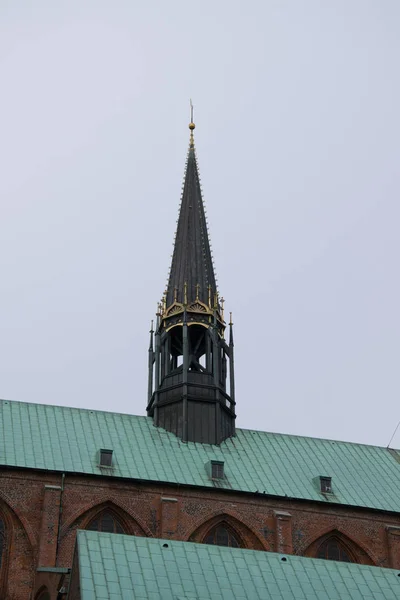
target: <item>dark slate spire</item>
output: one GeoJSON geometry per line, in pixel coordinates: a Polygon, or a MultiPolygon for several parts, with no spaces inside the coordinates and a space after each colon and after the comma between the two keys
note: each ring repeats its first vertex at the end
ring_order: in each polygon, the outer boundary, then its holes
{"type": "Polygon", "coordinates": [[[185,284],[187,284],[187,302],[199,300],[209,305],[210,296],[213,303],[217,289],[203,203],[194,142],[193,131],[195,126],[192,121],[189,126],[191,131],[184,183],[172,261],[167,289],[166,305],[170,306],[174,301],[184,302],[185,284]]]}
{"type": "Polygon", "coordinates": [[[196,159],[193,135],[194,125],[192,116],[190,126],[190,141],[174,250],[167,289],[158,308],[153,347],[153,331],[150,332],[149,363],[148,415],[153,417],[155,426],[164,428],[186,441],[213,444],[218,444],[235,433],[234,351],[232,325],[230,321],[230,341],[228,346],[225,340],[224,301],[218,297],[196,159]]]}

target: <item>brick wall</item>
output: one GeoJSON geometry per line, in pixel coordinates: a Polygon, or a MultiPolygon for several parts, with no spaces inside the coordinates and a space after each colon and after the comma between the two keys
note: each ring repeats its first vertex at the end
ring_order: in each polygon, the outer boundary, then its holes
{"type": "Polygon", "coordinates": [[[334,529],[346,541],[359,562],[400,569],[400,516],[371,510],[350,508],[328,504],[271,498],[263,494],[243,494],[212,489],[205,490],[172,485],[146,484],[137,482],[66,474],[64,482],[60,473],[45,473],[31,471],[5,470],[0,474],[0,507],[5,519],[10,543],[9,552],[2,568],[7,569],[8,591],[0,596],[12,600],[30,600],[32,588],[36,592],[40,586],[47,585],[55,590],[61,578],[54,569],[71,567],[77,528],[85,528],[90,520],[103,508],[111,507],[129,534],[182,540],[201,541],[211,526],[222,521],[232,528],[245,546],[249,548],[313,556],[317,546],[316,541],[334,529]],[[45,568],[53,569],[46,575],[45,568]],[[41,566],[40,574],[35,570],[41,566]]]}

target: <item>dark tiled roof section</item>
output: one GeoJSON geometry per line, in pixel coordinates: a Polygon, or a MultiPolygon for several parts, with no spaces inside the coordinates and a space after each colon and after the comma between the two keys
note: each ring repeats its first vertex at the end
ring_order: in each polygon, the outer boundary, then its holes
{"type": "Polygon", "coordinates": [[[184,302],[184,284],[187,283],[188,302],[196,300],[196,286],[199,285],[199,299],[208,304],[208,289],[211,285],[212,297],[216,291],[216,283],[211,252],[204,207],[201,190],[195,148],[191,141],[188,154],[184,184],[178,221],[175,243],[170,272],[167,291],[167,307],[174,302],[174,290],[177,289],[177,301],[184,302]]]}

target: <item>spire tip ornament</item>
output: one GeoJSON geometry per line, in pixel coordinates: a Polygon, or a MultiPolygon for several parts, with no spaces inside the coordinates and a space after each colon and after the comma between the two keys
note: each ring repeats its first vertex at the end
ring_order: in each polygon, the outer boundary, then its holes
{"type": "Polygon", "coordinates": [[[193,132],[195,128],[195,124],[193,121],[193,106],[191,98],[190,100],[190,107],[191,119],[189,124],[190,134],[190,148],[194,148],[194,139],[193,132]]]}
{"type": "Polygon", "coordinates": [[[189,128],[191,131],[192,133],[195,128],[195,124],[193,120],[193,106],[191,98],[190,100],[190,119],[191,119],[189,124],[189,128]]]}

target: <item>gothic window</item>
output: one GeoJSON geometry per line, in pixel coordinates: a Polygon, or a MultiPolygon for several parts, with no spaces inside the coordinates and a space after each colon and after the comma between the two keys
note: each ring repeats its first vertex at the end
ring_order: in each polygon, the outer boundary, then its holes
{"type": "Polygon", "coordinates": [[[231,529],[224,525],[218,525],[212,529],[208,532],[203,540],[203,543],[237,548],[242,547],[238,539],[231,529]]]}
{"type": "Polygon", "coordinates": [[[316,554],[316,558],[319,558],[347,562],[354,562],[349,553],[343,544],[335,537],[330,537],[321,544],[318,549],[316,554]]]}
{"type": "Polygon", "coordinates": [[[105,511],[98,515],[87,525],[87,530],[104,532],[113,533],[119,533],[123,534],[124,530],[122,525],[112,512],[108,511],[105,511]]]}

